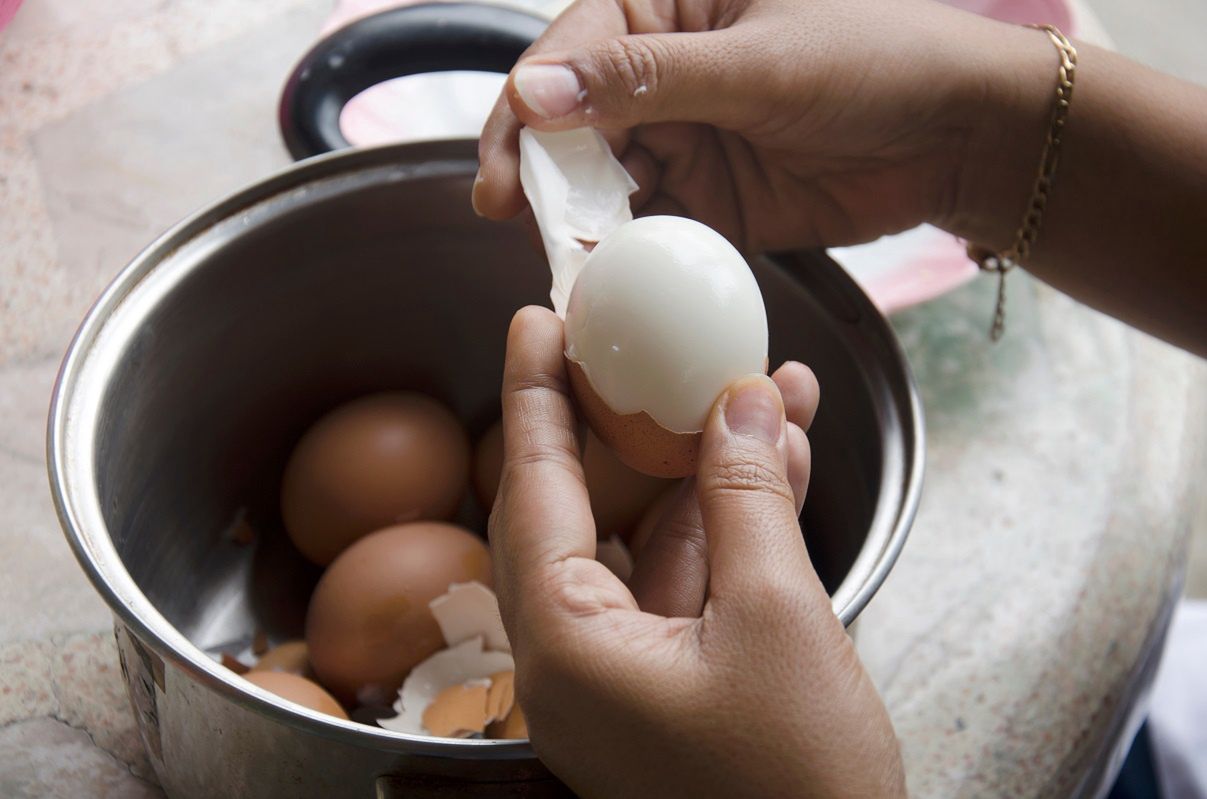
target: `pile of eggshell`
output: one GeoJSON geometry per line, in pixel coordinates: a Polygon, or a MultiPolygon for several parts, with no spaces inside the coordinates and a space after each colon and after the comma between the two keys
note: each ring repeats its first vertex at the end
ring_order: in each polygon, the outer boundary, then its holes
{"type": "MultiPolygon", "coordinates": [[[[373,394],[344,404],[319,419],[299,440],[284,470],[280,502],[282,519],[292,542],[304,556],[325,569],[309,601],[304,641],[290,641],[270,649],[261,635],[251,649],[260,656],[253,667],[226,655],[222,661],[260,688],[311,709],[342,719],[363,719],[398,732],[445,737],[527,738],[526,724],[514,697],[514,665],[491,583],[490,554],[482,534],[451,523],[472,483],[476,501],[488,512],[498,487],[503,458],[501,425],[497,422],[480,437],[473,454],[466,430],[448,408],[424,394],[402,391],[373,394]]],[[[626,579],[633,563],[622,538],[643,526],[642,514],[658,512],[658,500],[670,483],[632,471],[590,434],[582,453],[591,502],[601,537],[598,558],[626,579]]]]}

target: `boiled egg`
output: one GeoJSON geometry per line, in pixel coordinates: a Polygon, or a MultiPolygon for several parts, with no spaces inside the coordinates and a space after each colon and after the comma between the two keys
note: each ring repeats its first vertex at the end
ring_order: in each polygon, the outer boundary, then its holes
{"type": "Polygon", "coordinates": [[[311,667],[321,683],[347,703],[379,704],[392,698],[412,668],[445,646],[445,639],[428,603],[448,592],[451,584],[476,582],[488,587],[491,583],[490,555],[483,540],[464,528],[441,522],[419,522],[386,528],[362,538],[342,553],[326,570],[315,589],[307,614],[305,635],[311,667]]]}
{"type": "Polygon", "coordinates": [[[367,396],[342,405],[321,418],[301,437],[288,462],[282,480],[281,507],[284,524],[294,544],[309,560],[324,566],[358,538],[388,525],[421,520],[442,520],[453,516],[468,483],[470,451],[467,435],[454,415],[438,401],[417,392],[385,392],[367,396]]]}
{"type": "Polygon", "coordinates": [[[521,131],[521,178],[543,238],[554,276],[553,303],[565,322],[565,351],[573,393],[593,432],[631,468],[658,477],[680,477],[694,473],[700,434],[712,405],[729,384],[746,374],[766,372],[769,332],[762,295],[745,259],[724,237],[696,220],[662,215],[632,220],[626,197],[635,187],[598,132],[582,129],[560,133],[539,133],[527,128],[521,131]]]}

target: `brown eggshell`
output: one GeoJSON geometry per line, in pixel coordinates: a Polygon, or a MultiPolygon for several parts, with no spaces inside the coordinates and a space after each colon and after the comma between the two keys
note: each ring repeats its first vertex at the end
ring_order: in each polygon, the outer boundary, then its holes
{"type": "Polygon", "coordinates": [[[310,668],[308,650],[305,641],[297,640],[283,643],[265,652],[256,663],[251,671],[275,671],[291,673],[306,677],[312,677],[313,673],[310,668]]]}
{"type": "Polygon", "coordinates": [[[284,524],[297,548],[309,559],[321,565],[330,563],[343,549],[362,536],[388,525],[410,521],[447,519],[454,513],[468,482],[470,450],[466,434],[453,414],[437,401],[415,392],[388,392],[367,396],[340,406],[316,422],[299,441],[287,465],[282,482],[281,505],[284,524]]]}
{"type": "MultiPolygon", "coordinates": [[[[639,519],[643,511],[668,484],[665,480],[640,473],[622,463],[612,450],[589,431],[584,444],[583,459],[584,473],[598,535],[602,538],[628,531],[639,519]]],[[[477,444],[474,462],[474,483],[476,496],[488,511],[491,507],[499,485],[503,457],[502,426],[501,421],[491,426],[477,444]]]]}
{"type": "Polygon", "coordinates": [[[491,586],[490,556],[484,541],[459,526],[437,522],[421,522],[390,527],[364,537],[343,552],[327,569],[314,592],[307,615],[306,636],[311,665],[322,684],[346,702],[390,702],[410,669],[446,645],[428,603],[447,592],[451,583],[475,581],[491,586]]]}
{"type": "Polygon", "coordinates": [[[246,680],[262,688],[283,698],[316,711],[342,719],[348,720],[347,714],[334,697],[317,684],[299,675],[277,671],[252,671],[243,676],[246,680]]]}
{"type": "Polygon", "coordinates": [[[517,703],[503,720],[492,722],[486,729],[486,737],[493,739],[528,739],[528,732],[526,720],[520,707],[517,703]]]}
{"type": "Polygon", "coordinates": [[[617,414],[598,396],[582,368],[577,362],[566,359],[571,387],[579,408],[596,436],[611,449],[625,465],[649,476],[666,478],[685,477],[695,472],[700,433],[675,433],[662,427],[644,411],[626,415],[617,414]]]}

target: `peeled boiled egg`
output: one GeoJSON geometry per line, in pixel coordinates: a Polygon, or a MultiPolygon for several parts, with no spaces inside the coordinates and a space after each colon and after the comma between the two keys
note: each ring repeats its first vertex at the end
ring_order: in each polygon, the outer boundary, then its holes
{"type": "Polygon", "coordinates": [[[296,674],[279,671],[252,671],[242,676],[244,679],[265,690],[310,709],[345,720],[349,717],[339,703],[324,689],[312,681],[296,674]]]}
{"type": "Polygon", "coordinates": [[[451,584],[475,582],[491,585],[490,557],[486,545],[478,536],[458,526],[437,522],[419,522],[386,528],[362,538],[342,553],[326,570],[312,596],[306,619],[306,641],[311,665],[320,682],[343,700],[372,704],[390,700],[412,668],[445,646],[445,639],[428,603],[448,592],[451,584]]]}
{"type": "Polygon", "coordinates": [[[565,351],[573,392],[594,433],[631,468],[658,477],[680,477],[694,473],[699,437],[713,403],[729,384],[743,375],[767,370],[768,328],[761,292],[744,258],[724,237],[701,223],[683,217],[657,216],[632,220],[626,197],[636,186],[619,178],[625,172],[597,132],[582,129],[559,134],[521,130],[521,177],[543,237],[554,276],[553,304],[565,322],[565,351]],[[557,205],[547,198],[572,198],[557,205]],[[569,284],[568,300],[561,300],[569,284]]]}
{"type": "Polygon", "coordinates": [[[296,445],[284,472],[281,493],[281,507],[285,527],[296,546],[310,560],[324,566],[360,537],[385,526],[409,521],[449,519],[455,511],[468,481],[470,450],[467,435],[453,414],[439,402],[416,392],[386,392],[363,397],[334,409],[313,425],[296,445]]]}
{"type": "MultiPolygon", "coordinates": [[[[635,471],[621,462],[613,451],[589,431],[584,440],[582,458],[586,484],[599,538],[604,539],[611,535],[625,532],[635,525],[646,508],[667,486],[667,481],[635,471]]],[[[485,508],[490,509],[499,485],[502,462],[502,422],[496,422],[480,439],[475,452],[474,469],[474,489],[485,508]]]]}

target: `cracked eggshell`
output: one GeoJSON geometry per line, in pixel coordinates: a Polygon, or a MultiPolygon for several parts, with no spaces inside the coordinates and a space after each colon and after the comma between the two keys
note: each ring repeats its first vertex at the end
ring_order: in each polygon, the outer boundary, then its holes
{"type": "Polygon", "coordinates": [[[573,391],[594,432],[630,467],[658,477],[684,477],[694,472],[700,434],[713,404],[730,383],[745,375],[767,371],[768,330],[763,297],[746,261],[724,237],[701,223],[681,217],[657,216],[634,220],[616,229],[593,249],[574,284],[565,318],[566,354],[573,391]]]}
{"type": "Polygon", "coordinates": [[[510,652],[511,648],[502,622],[496,595],[480,582],[472,581],[467,583],[450,584],[448,592],[432,600],[428,605],[442,633],[447,645],[454,646],[474,637],[481,637],[489,650],[510,652]]]}
{"type": "Polygon", "coordinates": [[[558,132],[542,132],[523,127],[519,135],[521,185],[536,218],[552,273],[551,301],[559,316],[565,315],[567,301],[578,274],[587,259],[587,244],[598,242],[614,230],[632,219],[628,198],[638,187],[613,155],[605,139],[593,128],[582,128],[558,132]]]}
{"type": "Polygon", "coordinates": [[[449,688],[478,680],[488,680],[491,676],[500,672],[514,671],[514,661],[509,653],[484,650],[482,637],[475,637],[436,653],[415,667],[407,677],[400,690],[394,708],[398,715],[392,718],[377,720],[381,727],[398,732],[416,735],[430,735],[423,723],[423,715],[436,697],[449,688]]]}

